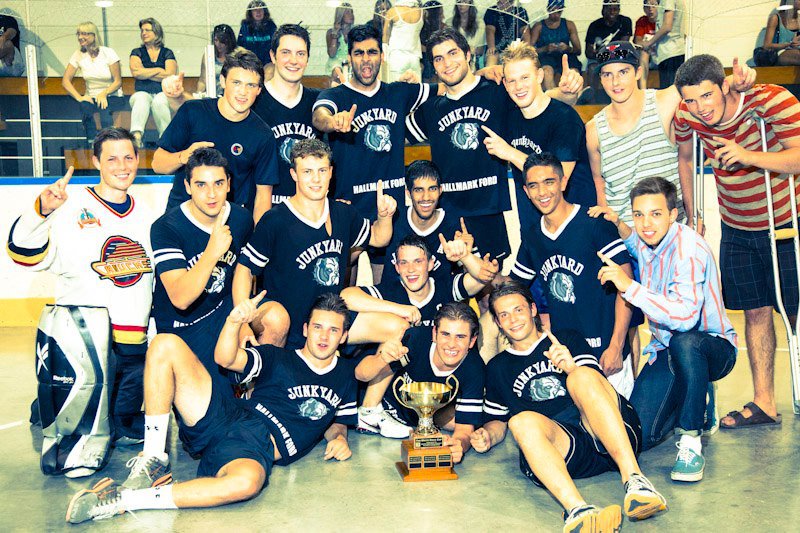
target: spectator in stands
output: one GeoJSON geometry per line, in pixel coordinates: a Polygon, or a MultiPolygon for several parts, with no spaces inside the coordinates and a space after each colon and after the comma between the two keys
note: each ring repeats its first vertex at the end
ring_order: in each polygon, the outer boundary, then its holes
{"type": "Polygon", "coordinates": [[[421,5],[418,0],[398,0],[392,8],[386,14],[382,39],[386,50],[385,55],[387,68],[383,70],[389,82],[397,81],[403,73],[409,70],[421,76],[421,58],[422,54],[420,33],[424,24],[421,5]]]}
{"type": "Polygon", "coordinates": [[[380,34],[382,34],[386,15],[393,4],[388,0],[376,0],[374,7],[372,20],[367,23],[377,29],[380,34]]]}
{"type": "MultiPolygon", "coordinates": [[[[222,94],[223,88],[220,83],[219,78],[226,55],[233,51],[237,45],[235,33],[231,26],[225,24],[221,24],[214,27],[212,34],[212,41],[214,48],[214,68],[216,91],[217,97],[222,94]]],[[[206,70],[205,53],[201,60],[200,74],[197,85],[197,92],[205,95],[207,93],[206,80],[206,70]]]]}
{"type": "Polygon", "coordinates": [[[484,18],[487,46],[486,66],[498,65],[499,55],[513,41],[521,38],[524,30],[528,24],[528,18],[527,11],[521,6],[513,4],[512,0],[499,0],[495,5],[487,9],[484,18]]]}
{"type": "Polygon", "coordinates": [[[25,69],[25,64],[20,49],[20,43],[19,26],[14,16],[4,14],[0,14],[0,77],[23,76],[25,69]]]}
{"type": "Polygon", "coordinates": [[[478,16],[478,10],[474,4],[474,0],[456,0],[452,17],[446,24],[452,27],[462,34],[467,40],[472,52],[470,66],[473,71],[482,68],[485,60],[486,44],[486,38],[485,25],[482,18],[478,16]]]}
{"type": "Polygon", "coordinates": [[[601,18],[597,19],[590,24],[587,31],[585,43],[586,47],[585,53],[587,58],[586,71],[588,86],[585,90],[587,97],[591,94],[592,98],[582,98],[579,104],[589,103],[606,104],[610,102],[600,85],[598,73],[598,65],[596,57],[597,51],[613,41],[625,41],[630,40],[633,34],[633,26],[630,18],[620,15],[620,9],[619,0],[604,0],[601,12],[601,18]]]}
{"type": "Polygon", "coordinates": [[[326,72],[331,72],[331,80],[332,86],[338,85],[347,81],[342,68],[345,65],[349,64],[349,60],[347,42],[347,35],[354,23],[354,13],[351,4],[347,2],[342,2],[335,10],[333,27],[328,29],[326,35],[327,51],[329,58],[326,64],[326,72]]]}
{"type": "Polygon", "coordinates": [[[62,87],[79,103],[82,121],[88,146],[91,146],[97,133],[97,129],[94,117],[95,112],[99,113],[102,129],[113,126],[112,109],[118,109],[123,96],[121,88],[122,84],[120,60],[117,54],[113,49],[101,45],[101,40],[96,25],[90,21],[78,24],[76,34],[80,49],[74,52],[71,56],[62,79],[62,87]],[[79,70],[85,82],[85,94],[81,94],[72,83],[73,78],[79,70]]]}
{"type": "Polygon", "coordinates": [[[423,26],[420,33],[420,39],[422,47],[422,80],[425,82],[431,82],[438,81],[434,69],[430,54],[427,54],[427,41],[434,32],[444,28],[445,24],[442,4],[436,0],[428,0],[423,6],[423,26]]]}
{"type": "Polygon", "coordinates": [[[800,65],[800,9],[800,0],[782,0],[780,5],[789,7],[778,10],[773,10],[769,17],[764,38],[763,48],[777,51],[777,65],[800,65]]]}
{"type": "Polygon", "coordinates": [[[264,66],[266,79],[271,79],[273,68],[269,54],[270,50],[272,37],[277,28],[276,24],[272,19],[268,8],[263,0],[251,0],[247,6],[245,19],[242,20],[237,42],[239,46],[243,47],[255,53],[264,66]]]}
{"type": "Polygon", "coordinates": [[[647,80],[651,64],[656,65],[653,61],[650,52],[643,49],[645,44],[651,40],[656,30],[656,23],[658,12],[658,0],[644,0],[643,5],[644,15],[636,21],[634,32],[634,44],[642,49],[640,52],[640,64],[643,70],[642,78],[639,81],[639,86],[642,90],[647,88],[647,80]]]}
{"type": "Polygon", "coordinates": [[[177,73],[178,67],[173,51],[163,46],[164,38],[163,27],[153,18],[146,18],[139,21],[140,34],[142,45],[132,50],[129,59],[129,65],[132,76],[136,79],[134,87],[136,92],[130,97],[131,115],[131,129],[137,148],[141,148],[144,129],[151,111],[160,137],[169,124],[171,117],[169,104],[161,88],[161,81],[166,77],[177,73]]]}
{"type": "Polygon", "coordinates": [[[529,41],[536,49],[544,76],[542,84],[545,90],[552,89],[557,85],[556,81],[560,78],[562,66],[562,55],[567,54],[570,68],[580,71],[582,66],[578,57],[581,53],[581,45],[576,26],[572,21],[562,18],[562,14],[565,7],[565,0],[548,0],[547,8],[548,16],[542,21],[536,22],[530,30],[529,41]]]}
{"type": "Polygon", "coordinates": [[[660,89],[665,89],[673,84],[676,71],[685,60],[685,41],[682,29],[684,6],[683,0],[660,0],[656,24],[656,31],[651,40],[643,45],[643,50],[654,54],[658,65],[660,89]]]}

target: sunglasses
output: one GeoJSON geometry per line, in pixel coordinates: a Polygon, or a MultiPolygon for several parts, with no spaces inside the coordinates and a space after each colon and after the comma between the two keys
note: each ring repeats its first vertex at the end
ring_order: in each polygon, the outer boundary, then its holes
{"type": "Polygon", "coordinates": [[[604,63],[613,60],[623,60],[630,59],[638,61],[638,56],[635,51],[628,48],[618,47],[613,50],[605,49],[598,53],[596,57],[599,63],[604,63]]]}

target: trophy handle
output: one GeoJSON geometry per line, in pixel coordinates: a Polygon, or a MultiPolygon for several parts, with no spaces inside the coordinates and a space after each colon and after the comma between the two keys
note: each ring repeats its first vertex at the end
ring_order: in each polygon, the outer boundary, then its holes
{"type": "Polygon", "coordinates": [[[414,408],[406,403],[398,392],[399,388],[397,387],[398,382],[402,382],[401,387],[407,383],[403,375],[399,375],[392,383],[392,389],[393,393],[400,404],[409,409],[414,411],[414,408]]]}
{"type": "Polygon", "coordinates": [[[445,379],[445,384],[451,387],[451,392],[448,399],[447,403],[453,400],[457,394],[460,384],[458,379],[452,374],[445,379]],[[455,383],[451,385],[451,379],[455,383]]]}

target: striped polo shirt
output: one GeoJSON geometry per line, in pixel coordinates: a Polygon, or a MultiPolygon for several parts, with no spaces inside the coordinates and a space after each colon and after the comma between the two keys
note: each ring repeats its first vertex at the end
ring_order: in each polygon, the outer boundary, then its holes
{"type": "MultiPolygon", "coordinates": [[[[726,167],[714,158],[714,151],[722,146],[721,142],[714,140],[715,136],[733,140],[748,151],[762,151],[759,117],[765,119],[768,150],[773,153],[782,150],[781,142],[800,137],[800,103],[787,89],[776,85],[761,84],[742,94],[737,112],[730,121],[714,126],[708,126],[692,116],[683,102],[679,106],[674,122],[677,143],[691,143],[693,129],[702,140],[705,157],[710,160],[716,179],[721,219],[727,225],[737,229],[753,231],[768,229],[764,171],[760,168],[738,164],[726,167]]],[[[787,175],[772,173],[771,177],[776,225],[788,223],[791,219],[787,175]]],[[[800,184],[796,184],[796,191],[800,194],[800,184]]]]}
{"type": "Polygon", "coordinates": [[[635,231],[624,241],[631,256],[638,260],[639,282],[634,281],[622,295],[624,299],[642,310],[647,317],[652,337],[643,353],[649,354],[650,362],[654,361],[658,351],[668,348],[674,331],[688,331],[696,326],[699,331],[727,339],[736,349],[737,345],[737,335],[726,314],[721,293],[721,285],[714,258],[709,246],[699,234],[687,226],[674,222],[662,240],[654,250],[641,240],[635,231]]]}
{"type": "Polygon", "coordinates": [[[679,192],[678,208],[679,212],[678,220],[685,220],[683,205],[680,194],[677,147],[670,140],[663,127],[656,103],[656,90],[645,90],[645,99],[644,108],[637,125],[624,135],[618,135],[612,132],[608,120],[606,107],[594,117],[598,135],[601,159],[601,171],[605,184],[605,193],[608,206],[614,210],[626,224],[632,226],[630,192],[637,182],[648,177],[663,177],[675,185],[679,192]]]}

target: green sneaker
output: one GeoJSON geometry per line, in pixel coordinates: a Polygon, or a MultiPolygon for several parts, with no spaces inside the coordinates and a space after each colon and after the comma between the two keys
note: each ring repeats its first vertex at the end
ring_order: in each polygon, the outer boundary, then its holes
{"type": "Polygon", "coordinates": [[[75,494],[71,500],[67,510],[66,521],[75,524],[91,520],[105,519],[126,512],[121,503],[120,491],[121,487],[112,478],[104,478],[99,481],[90,489],[84,489],[75,494]]]}
{"type": "Polygon", "coordinates": [[[703,456],[686,446],[682,446],[677,442],[678,452],[675,465],[671,472],[671,479],[676,481],[691,482],[700,481],[703,477],[705,462],[703,456]]]}

